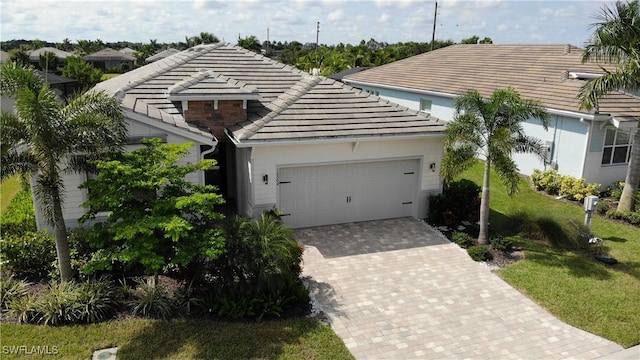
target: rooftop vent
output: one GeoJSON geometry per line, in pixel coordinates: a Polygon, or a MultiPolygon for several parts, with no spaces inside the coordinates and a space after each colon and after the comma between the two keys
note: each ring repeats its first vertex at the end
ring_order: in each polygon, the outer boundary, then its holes
{"type": "Polygon", "coordinates": [[[598,73],[578,72],[574,72],[570,71],[569,73],[568,71],[568,78],[572,79],[585,80],[589,80],[597,78],[603,75],[598,73]]]}

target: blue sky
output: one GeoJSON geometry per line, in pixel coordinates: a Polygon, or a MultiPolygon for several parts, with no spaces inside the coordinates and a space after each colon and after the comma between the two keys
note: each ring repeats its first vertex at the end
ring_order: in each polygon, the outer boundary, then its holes
{"type": "MultiPolygon", "coordinates": [[[[143,42],[155,39],[159,42],[176,42],[204,31],[212,33],[228,42],[235,43],[239,36],[256,35],[261,41],[266,40],[268,27],[271,40],[316,43],[316,22],[320,22],[320,43],[327,44],[347,43],[355,44],[371,38],[389,43],[413,41],[430,42],[432,34],[435,0],[241,0],[237,1],[189,0],[141,0],[119,1],[113,0],[83,1],[61,0],[1,0],[0,5],[1,39],[37,39],[59,42],[68,37],[73,43],[80,39],[143,42]]],[[[491,37],[496,44],[552,44],[567,43],[582,46],[592,32],[589,27],[594,21],[593,16],[610,2],[599,1],[439,0],[436,27],[436,39],[450,39],[456,42],[474,35],[491,37]]]]}

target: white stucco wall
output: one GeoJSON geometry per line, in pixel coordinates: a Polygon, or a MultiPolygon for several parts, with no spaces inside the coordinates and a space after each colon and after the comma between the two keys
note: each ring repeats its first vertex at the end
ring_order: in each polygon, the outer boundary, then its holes
{"type": "MultiPolygon", "coordinates": [[[[82,173],[65,174],[63,178],[65,188],[65,192],[63,208],[63,213],[67,227],[72,228],[78,226],[78,219],[85,213],[85,209],[80,205],[87,200],[87,190],[77,188],[87,180],[86,174],[82,173]]],[[[139,123],[135,121],[129,121],[127,127],[129,136],[147,136],[163,134],[167,134],[167,143],[173,143],[180,144],[193,141],[184,137],[173,134],[169,134],[165,131],[151,126],[139,123]]],[[[199,144],[195,144],[188,155],[179,161],[179,163],[194,163],[200,161],[200,151],[199,144]]],[[[204,179],[201,172],[190,174],[186,177],[189,181],[199,184],[203,184],[204,179]]],[[[142,146],[141,145],[131,145],[126,148],[129,152],[142,146]]],[[[39,221],[38,228],[46,228],[45,224],[39,221]]]]}
{"type": "MultiPolygon", "coordinates": [[[[623,180],[626,174],[627,165],[601,165],[602,151],[602,140],[604,136],[604,131],[599,122],[592,126],[590,121],[581,122],[579,118],[557,115],[551,115],[551,122],[546,132],[538,121],[530,121],[522,125],[527,134],[553,143],[552,159],[557,165],[559,173],[587,179],[588,182],[593,182],[602,184],[604,188],[613,182],[623,180]]],[[[412,109],[419,109],[421,99],[427,99],[432,101],[431,115],[445,121],[451,121],[455,115],[454,106],[455,99],[446,97],[415,93],[372,86],[362,86],[361,89],[379,93],[380,97],[395,102],[412,109]]],[[[536,156],[524,154],[515,154],[514,158],[521,173],[529,176],[535,169],[544,169],[545,165],[536,156]]]]}
{"type": "MultiPolygon", "coordinates": [[[[408,139],[398,140],[361,141],[357,144],[353,142],[342,142],[318,144],[264,146],[252,148],[250,159],[245,159],[251,162],[251,173],[250,177],[253,181],[252,193],[248,195],[247,205],[252,216],[257,216],[263,211],[278,205],[277,174],[278,168],[283,167],[336,164],[345,163],[414,158],[419,160],[420,174],[420,187],[417,191],[418,203],[416,217],[426,217],[426,200],[429,193],[438,193],[441,188],[441,182],[439,178],[439,168],[442,157],[442,148],[441,137],[435,138],[408,139]],[[430,163],[436,163],[436,168],[434,172],[429,169],[430,163]],[[263,183],[262,179],[265,174],[269,179],[268,185],[263,183]]],[[[249,168],[248,164],[244,163],[244,168],[249,168]]]]}

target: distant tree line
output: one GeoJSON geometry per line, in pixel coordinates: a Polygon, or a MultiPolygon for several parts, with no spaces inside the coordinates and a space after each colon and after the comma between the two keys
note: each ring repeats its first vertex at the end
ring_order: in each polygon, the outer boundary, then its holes
{"type": "MultiPolygon", "coordinates": [[[[340,43],[335,45],[309,43],[272,41],[261,42],[254,34],[243,38],[238,37],[236,45],[272,58],[283,63],[296,67],[301,70],[310,72],[317,68],[318,73],[325,76],[355,67],[374,67],[417,55],[432,50],[431,42],[401,42],[390,44],[386,42],[379,42],[372,38],[367,41],[363,40],[357,45],[340,43]]],[[[149,43],[123,41],[113,42],[104,42],[100,39],[92,40],[79,39],[74,44],[68,37],[61,42],[52,43],[40,40],[15,40],[1,41],[1,49],[10,53],[10,60],[23,64],[30,64],[27,51],[44,47],[54,47],[61,50],[73,53],[78,56],[68,58],[66,62],[55,57],[54,53],[44,53],[36,67],[76,79],[81,80],[83,87],[91,87],[100,80],[101,73],[82,61],[82,56],[96,52],[108,47],[117,50],[127,48],[135,50],[136,66],[145,65],[145,59],[161,51],[171,48],[183,50],[199,44],[216,43],[221,40],[212,33],[202,32],[194,36],[185,36],[185,42],[158,43],[157,39],[150,39],[149,43]]],[[[461,40],[461,44],[493,43],[490,37],[481,38],[475,35],[469,38],[461,40]]],[[[454,40],[435,40],[433,50],[454,44],[454,40]]]]}

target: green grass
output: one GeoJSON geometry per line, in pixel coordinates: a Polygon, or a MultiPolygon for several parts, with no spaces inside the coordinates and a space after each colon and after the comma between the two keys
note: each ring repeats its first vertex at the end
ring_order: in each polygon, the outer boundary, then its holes
{"type": "MultiPolygon", "coordinates": [[[[227,323],[199,320],[181,320],[167,321],[134,319],[114,321],[97,324],[54,327],[31,325],[1,324],[1,333],[3,349],[7,346],[48,346],[50,351],[56,345],[60,357],[66,359],[90,359],[94,350],[118,346],[118,360],[136,359],[353,359],[346,347],[330,328],[313,319],[302,318],[296,319],[255,323],[227,323]]],[[[12,359],[20,357],[3,353],[2,359],[12,359]]],[[[33,356],[29,359],[50,358],[51,355],[33,356]]]]}
{"type": "Polygon", "coordinates": [[[106,73],[102,75],[101,80],[102,81],[108,80],[110,79],[118,76],[122,74],[119,73],[106,73]]]}
{"type": "Polygon", "coordinates": [[[0,184],[0,215],[4,212],[11,201],[15,196],[21,189],[21,185],[20,180],[18,176],[14,176],[3,180],[0,184]]]}
{"type": "MultiPolygon", "coordinates": [[[[497,274],[566,323],[606,338],[628,348],[640,343],[640,228],[594,216],[591,227],[591,232],[604,240],[604,249],[620,262],[614,266],[607,266],[593,259],[593,255],[578,235],[584,219],[584,212],[581,206],[554,198],[532,190],[523,178],[519,193],[512,197],[507,196],[496,174],[492,172],[490,232],[503,234],[525,251],[525,259],[505,268],[498,270],[497,274]],[[528,232],[516,231],[522,223],[526,225],[528,232]]],[[[460,176],[482,184],[482,165],[478,164],[460,176]]]]}

